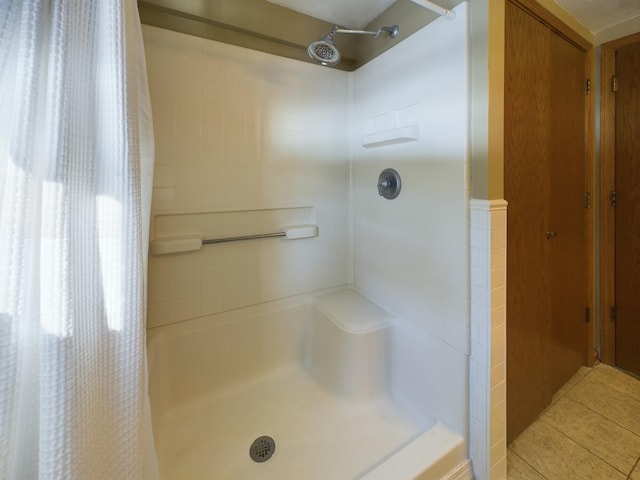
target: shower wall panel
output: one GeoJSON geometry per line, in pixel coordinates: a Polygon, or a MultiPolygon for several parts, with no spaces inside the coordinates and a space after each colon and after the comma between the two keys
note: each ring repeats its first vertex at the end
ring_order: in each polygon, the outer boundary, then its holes
{"type": "Polygon", "coordinates": [[[346,283],[349,275],[347,212],[349,180],[348,145],[349,74],[263,53],[144,25],[143,29],[148,65],[156,143],[156,153],[152,213],[177,213],[235,211],[291,207],[311,207],[320,232],[318,238],[292,241],[274,239],[207,246],[196,252],[149,257],[149,327],[175,322],[346,283]]]}
{"type": "Polygon", "coordinates": [[[430,365],[416,366],[415,379],[429,385],[432,406],[442,420],[463,435],[466,431],[469,336],[469,226],[468,95],[469,83],[466,3],[456,7],[457,17],[453,22],[442,18],[432,23],[354,73],[351,152],[352,156],[354,235],[354,279],[356,286],[379,303],[400,316],[432,344],[430,365]],[[397,170],[402,178],[402,191],[396,199],[388,200],[379,196],[376,186],[379,173],[388,166],[397,170]],[[379,132],[387,132],[392,141],[373,148],[363,146],[362,139],[379,132]],[[419,132],[417,140],[403,138],[401,143],[393,143],[393,131],[402,132],[409,129],[419,132]]]}

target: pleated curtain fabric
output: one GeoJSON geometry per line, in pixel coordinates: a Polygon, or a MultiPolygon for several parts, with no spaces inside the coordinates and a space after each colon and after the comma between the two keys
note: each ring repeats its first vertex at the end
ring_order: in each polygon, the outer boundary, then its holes
{"type": "Polygon", "coordinates": [[[151,479],[157,476],[150,433],[145,356],[145,309],[146,257],[153,151],[151,117],[140,23],[135,0],[1,0],[0,5],[0,479],[151,479]]]}

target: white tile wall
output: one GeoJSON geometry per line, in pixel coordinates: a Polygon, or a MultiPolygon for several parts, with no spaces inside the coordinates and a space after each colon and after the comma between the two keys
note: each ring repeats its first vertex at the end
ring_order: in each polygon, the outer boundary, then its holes
{"type": "Polygon", "coordinates": [[[471,200],[471,338],[470,379],[470,455],[477,480],[506,480],[506,289],[506,201],[471,200]]]}
{"type": "Polygon", "coordinates": [[[455,22],[439,19],[386,53],[355,72],[354,86],[353,185],[355,225],[355,282],[362,289],[405,317],[413,320],[429,334],[442,339],[464,353],[468,353],[468,334],[459,334],[468,328],[469,291],[468,224],[468,67],[466,5],[461,4],[455,22]],[[415,142],[365,149],[360,143],[371,118],[418,104],[417,122],[421,138],[415,142]],[[390,201],[379,197],[376,187],[378,175],[386,167],[396,168],[404,181],[399,198],[390,201]]]}
{"type": "Polygon", "coordinates": [[[469,269],[468,91],[469,83],[466,3],[457,6],[455,22],[440,18],[354,73],[353,137],[351,141],[353,180],[355,285],[365,293],[409,322],[431,342],[440,342],[441,348],[430,349],[428,364],[431,408],[442,421],[462,435],[467,433],[467,406],[469,334],[469,269]],[[373,132],[378,124],[381,129],[414,124],[420,129],[418,141],[368,148],[362,147],[362,136],[373,132]],[[376,186],[379,172],[388,167],[396,169],[402,177],[402,190],[398,198],[390,201],[378,196],[376,186]]]}
{"type": "Polygon", "coordinates": [[[199,252],[149,257],[149,327],[175,322],[313,290],[347,283],[349,270],[346,205],[348,201],[349,163],[347,138],[349,93],[347,72],[333,70],[145,25],[143,31],[147,55],[155,131],[156,151],[152,214],[312,206],[314,218],[321,231],[317,239],[286,242],[277,239],[205,247],[199,252]]]}

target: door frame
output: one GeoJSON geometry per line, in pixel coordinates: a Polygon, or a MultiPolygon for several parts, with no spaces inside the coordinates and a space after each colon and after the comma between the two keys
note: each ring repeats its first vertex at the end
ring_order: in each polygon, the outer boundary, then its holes
{"type": "Polygon", "coordinates": [[[615,366],[615,319],[611,309],[615,304],[615,209],[611,203],[611,194],[615,189],[615,173],[616,159],[615,144],[616,110],[615,105],[616,101],[612,86],[612,80],[616,70],[616,50],[627,45],[640,42],[640,33],[636,33],[601,45],[601,77],[600,81],[601,105],[600,123],[601,135],[600,178],[600,314],[600,360],[604,363],[615,366]]]}
{"type": "MultiPolygon", "coordinates": [[[[590,323],[587,327],[586,366],[593,366],[598,360],[598,353],[596,347],[596,302],[595,298],[596,286],[595,208],[592,200],[589,208],[585,208],[585,228],[586,306],[590,313],[590,323]]],[[[581,50],[585,52],[585,77],[592,85],[595,74],[595,56],[593,44],[571,28],[536,0],[506,0],[518,6],[524,10],[581,50]]],[[[585,97],[585,179],[584,192],[590,195],[590,199],[595,199],[595,161],[596,155],[595,132],[595,97],[588,87],[585,97]]]]}

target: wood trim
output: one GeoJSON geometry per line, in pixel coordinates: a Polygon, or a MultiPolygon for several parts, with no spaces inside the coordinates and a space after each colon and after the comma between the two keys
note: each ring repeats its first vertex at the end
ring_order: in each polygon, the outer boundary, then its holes
{"type": "Polygon", "coordinates": [[[518,6],[540,21],[558,34],[583,51],[588,51],[593,47],[592,43],[579,34],[542,5],[535,0],[509,0],[513,4],[518,6]]]}
{"type": "MultiPolygon", "coordinates": [[[[585,157],[585,192],[590,192],[592,200],[592,207],[585,209],[586,275],[586,305],[591,311],[591,322],[587,330],[587,366],[593,366],[596,358],[596,345],[595,340],[596,326],[595,279],[596,275],[595,254],[595,209],[594,205],[595,191],[594,170],[595,148],[595,123],[594,92],[585,95],[585,157]]],[[[586,53],[585,78],[590,80],[593,85],[594,69],[594,50],[592,46],[586,53]]]]}
{"type": "Polygon", "coordinates": [[[601,361],[610,365],[615,365],[615,323],[611,320],[610,310],[615,301],[615,210],[611,207],[610,194],[615,188],[615,96],[611,88],[611,80],[615,72],[615,49],[604,44],[601,48],[601,101],[600,124],[601,133],[600,188],[601,193],[600,210],[600,327],[601,361]]]}
{"type": "Polygon", "coordinates": [[[615,305],[615,210],[611,205],[610,194],[615,190],[616,162],[615,140],[616,118],[616,101],[611,82],[616,70],[616,50],[630,44],[640,42],[640,32],[629,36],[606,43],[601,46],[601,99],[600,128],[601,134],[600,151],[600,186],[601,190],[600,215],[600,315],[601,323],[600,328],[601,362],[615,366],[616,362],[615,342],[616,332],[615,322],[611,317],[611,307],[615,305]]]}
{"type": "Polygon", "coordinates": [[[640,42],[640,33],[636,33],[619,39],[614,40],[603,45],[603,49],[605,47],[614,50],[614,51],[620,48],[633,43],[640,42]]]}

